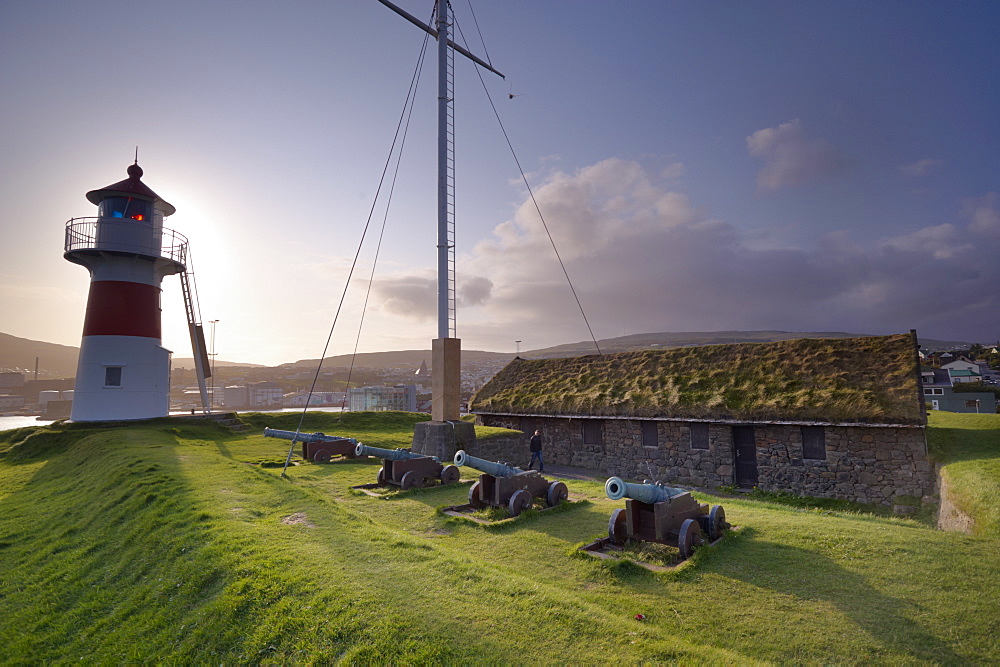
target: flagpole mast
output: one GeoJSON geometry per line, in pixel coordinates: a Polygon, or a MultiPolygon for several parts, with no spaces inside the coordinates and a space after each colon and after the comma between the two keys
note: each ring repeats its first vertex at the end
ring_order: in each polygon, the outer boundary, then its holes
{"type": "Polygon", "coordinates": [[[377,1],[436,38],[438,45],[438,232],[437,236],[438,290],[438,337],[432,341],[432,422],[456,422],[460,416],[460,368],[461,342],[452,326],[455,299],[453,238],[454,220],[449,221],[449,215],[455,213],[450,206],[453,195],[453,165],[449,165],[449,150],[452,146],[452,117],[450,111],[453,76],[450,49],[465,56],[477,64],[503,78],[503,74],[449,38],[449,33],[452,22],[449,16],[448,0],[436,0],[436,30],[387,0],[377,1]]]}
{"type": "Polygon", "coordinates": [[[448,307],[452,297],[449,276],[448,200],[449,196],[447,169],[449,129],[448,124],[448,106],[450,102],[448,87],[448,0],[437,0],[438,82],[438,231],[437,235],[438,271],[438,339],[450,338],[450,320],[448,307]]]}

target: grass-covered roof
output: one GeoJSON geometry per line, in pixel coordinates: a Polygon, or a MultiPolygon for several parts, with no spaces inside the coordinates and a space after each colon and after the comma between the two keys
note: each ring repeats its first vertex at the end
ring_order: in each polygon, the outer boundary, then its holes
{"type": "Polygon", "coordinates": [[[513,414],[765,421],[810,421],[830,423],[926,424],[922,410],[915,336],[910,333],[890,336],[834,339],[800,339],[768,343],[716,345],[537,360],[515,359],[479,391],[472,404],[473,412],[513,414]]]}

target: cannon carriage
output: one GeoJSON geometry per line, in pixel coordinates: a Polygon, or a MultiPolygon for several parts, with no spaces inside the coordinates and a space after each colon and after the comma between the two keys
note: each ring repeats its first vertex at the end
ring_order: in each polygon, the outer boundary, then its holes
{"type": "Polygon", "coordinates": [[[620,477],[613,477],[607,480],[605,487],[607,496],[613,500],[626,499],[626,507],[617,509],[611,515],[608,525],[609,540],[613,544],[622,545],[629,539],[633,539],[664,544],[678,548],[683,559],[689,558],[697,548],[707,541],[711,542],[719,538],[730,525],[726,523],[724,510],[721,505],[710,506],[694,499],[688,491],[664,486],[659,483],[634,484],[625,482],[620,477]]]}
{"type": "Polygon", "coordinates": [[[392,450],[367,446],[358,442],[354,451],[356,456],[372,456],[382,458],[383,464],[377,475],[377,486],[397,485],[403,490],[414,488],[421,488],[438,479],[444,485],[455,483],[461,478],[459,468],[453,465],[443,465],[438,458],[413,453],[405,449],[392,450]]]}
{"type": "Polygon", "coordinates": [[[459,466],[468,466],[481,471],[480,478],[469,489],[469,504],[477,510],[489,506],[507,508],[511,516],[516,516],[533,505],[534,498],[540,498],[550,507],[558,505],[568,498],[568,489],[562,481],[548,481],[537,471],[531,470],[525,471],[517,467],[502,463],[489,461],[468,455],[463,449],[455,454],[454,465],[459,466]]]}
{"type": "Polygon", "coordinates": [[[302,443],[301,457],[305,460],[321,463],[329,462],[333,456],[341,456],[351,459],[357,458],[355,448],[359,444],[358,440],[341,436],[330,436],[321,432],[311,433],[300,433],[293,431],[265,428],[263,436],[289,440],[302,443]]]}

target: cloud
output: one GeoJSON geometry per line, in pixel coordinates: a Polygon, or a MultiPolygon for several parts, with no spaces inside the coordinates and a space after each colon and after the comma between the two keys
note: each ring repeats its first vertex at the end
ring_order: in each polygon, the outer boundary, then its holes
{"type": "Polygon", "coordinates": [[[916,178],[924,176],[934,167],[941,163],[940,161],[928,158],[920,160],[911,164],[903,165],[898,168],[901,174],[907,178],[916,178]]]}
{"type": "Polygon", "coordinates": [[[845,169],[846,163],[837,150],[824,140],[807,137],[803,131],[800,120],[796,119],[775,127],[758,130],[746,138],[749,155],[764,159],[764,166],[757,174],[757,185],[762,190],[773,191],[806,183],[823,180],[845,169]]]}
{"type": "Polygon", "coordinates": [[[980,235],[996,238],[1000,236],[1000,210],[998,206],[1000,198],[997,193],[992,192],[980,198],[967,200],[964,205],[963,212],[971,221],[970,230],[980,235]]]}
{"type": "MultiPolygon", "coordinates": [[[[1000,269],[994,259],[1000,251],[1000,220],[995,193],[967,203],[964,214],[970,222],[946,221],[891,238],[852,240],[846,231],[829,234],[812,247],[756,247],[754,239],[729,222],[713,218],[676,190],[660,171],[650,172],[631,160],[608,159],[572,173],[554,172],[534,192],[576,294],[571,290],[537,212],[529,199],[472,251],[459,258],[460,336],[478,349],[507,349],[513,340],[523,340],[523,350],[586,339],[589,335],[576,301],[577,296],[598,338],[641,332],[755,329],[889,333],[917,328],[923,335],[995,338],[1000,308],[1000,269]]],[[[377,286],[383,309],[411,318],[432,318],[434,281],[426,275],[392,277],[377,286]]]]}
{"type": "Polygon", "coordinates": [[[481,305],[490,300],[493,284],[489,279],[479,276],[472,276],[457,287],[459,305],[470,306],[481,305]]]}
{"type": "Polygon", "coordinates": [[[437,313],[437,288],[436,277],[430,272],[423,272],[418,275],[399,275],[376,279],[371,289],[375,302],[379,302],[382,310],[389,314],[401,316],[407,319],[422,321],[434,320],[437,313]]]}

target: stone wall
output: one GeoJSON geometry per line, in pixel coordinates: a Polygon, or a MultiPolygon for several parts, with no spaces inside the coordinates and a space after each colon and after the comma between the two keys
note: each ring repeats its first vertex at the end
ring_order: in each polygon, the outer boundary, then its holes
{"type": "MultiPolygon", "coordinates": [[[[825,459],[804,459],[800,425],[756,425],[754,430],[758,479],[757,488],[769,491],[787,491],[801,495],[837,498],[858,502],[891,505],[898,495],[921,497],[934,494],[936,477],[926,455],[925,428],[824,427],[825,459]]],[[[656,421],[656,446],[643,446],[640,420],[593,420],[549,417],[532,419],[531,426],[541,429],[546,463],[586,468],[598,475],[619,476],[631,481],[651,478],[681,487],[714,488],[735,484],[733,430],[730,424],[709,424],[708,449],[692,449],[690,422],[656,421]],[[601,422],[600,442],[584,442],[584,421],[601,422]]],[[[484,425],[521,429],[521,417],[514,416],[479,415],[484,425]]],[[[527,461],[526,437],[522,446],[527,461]]]]}
{"type": "Polygon", "coordinates": [[[530,460],[530,455],[528,443],[528,436],[519,434],[510,434],[512,435],[477,439],[474,449],[469,449],[467,453],[479,458],[494,462],[508,463],[517,467],[526,468],[530,460]]]}

